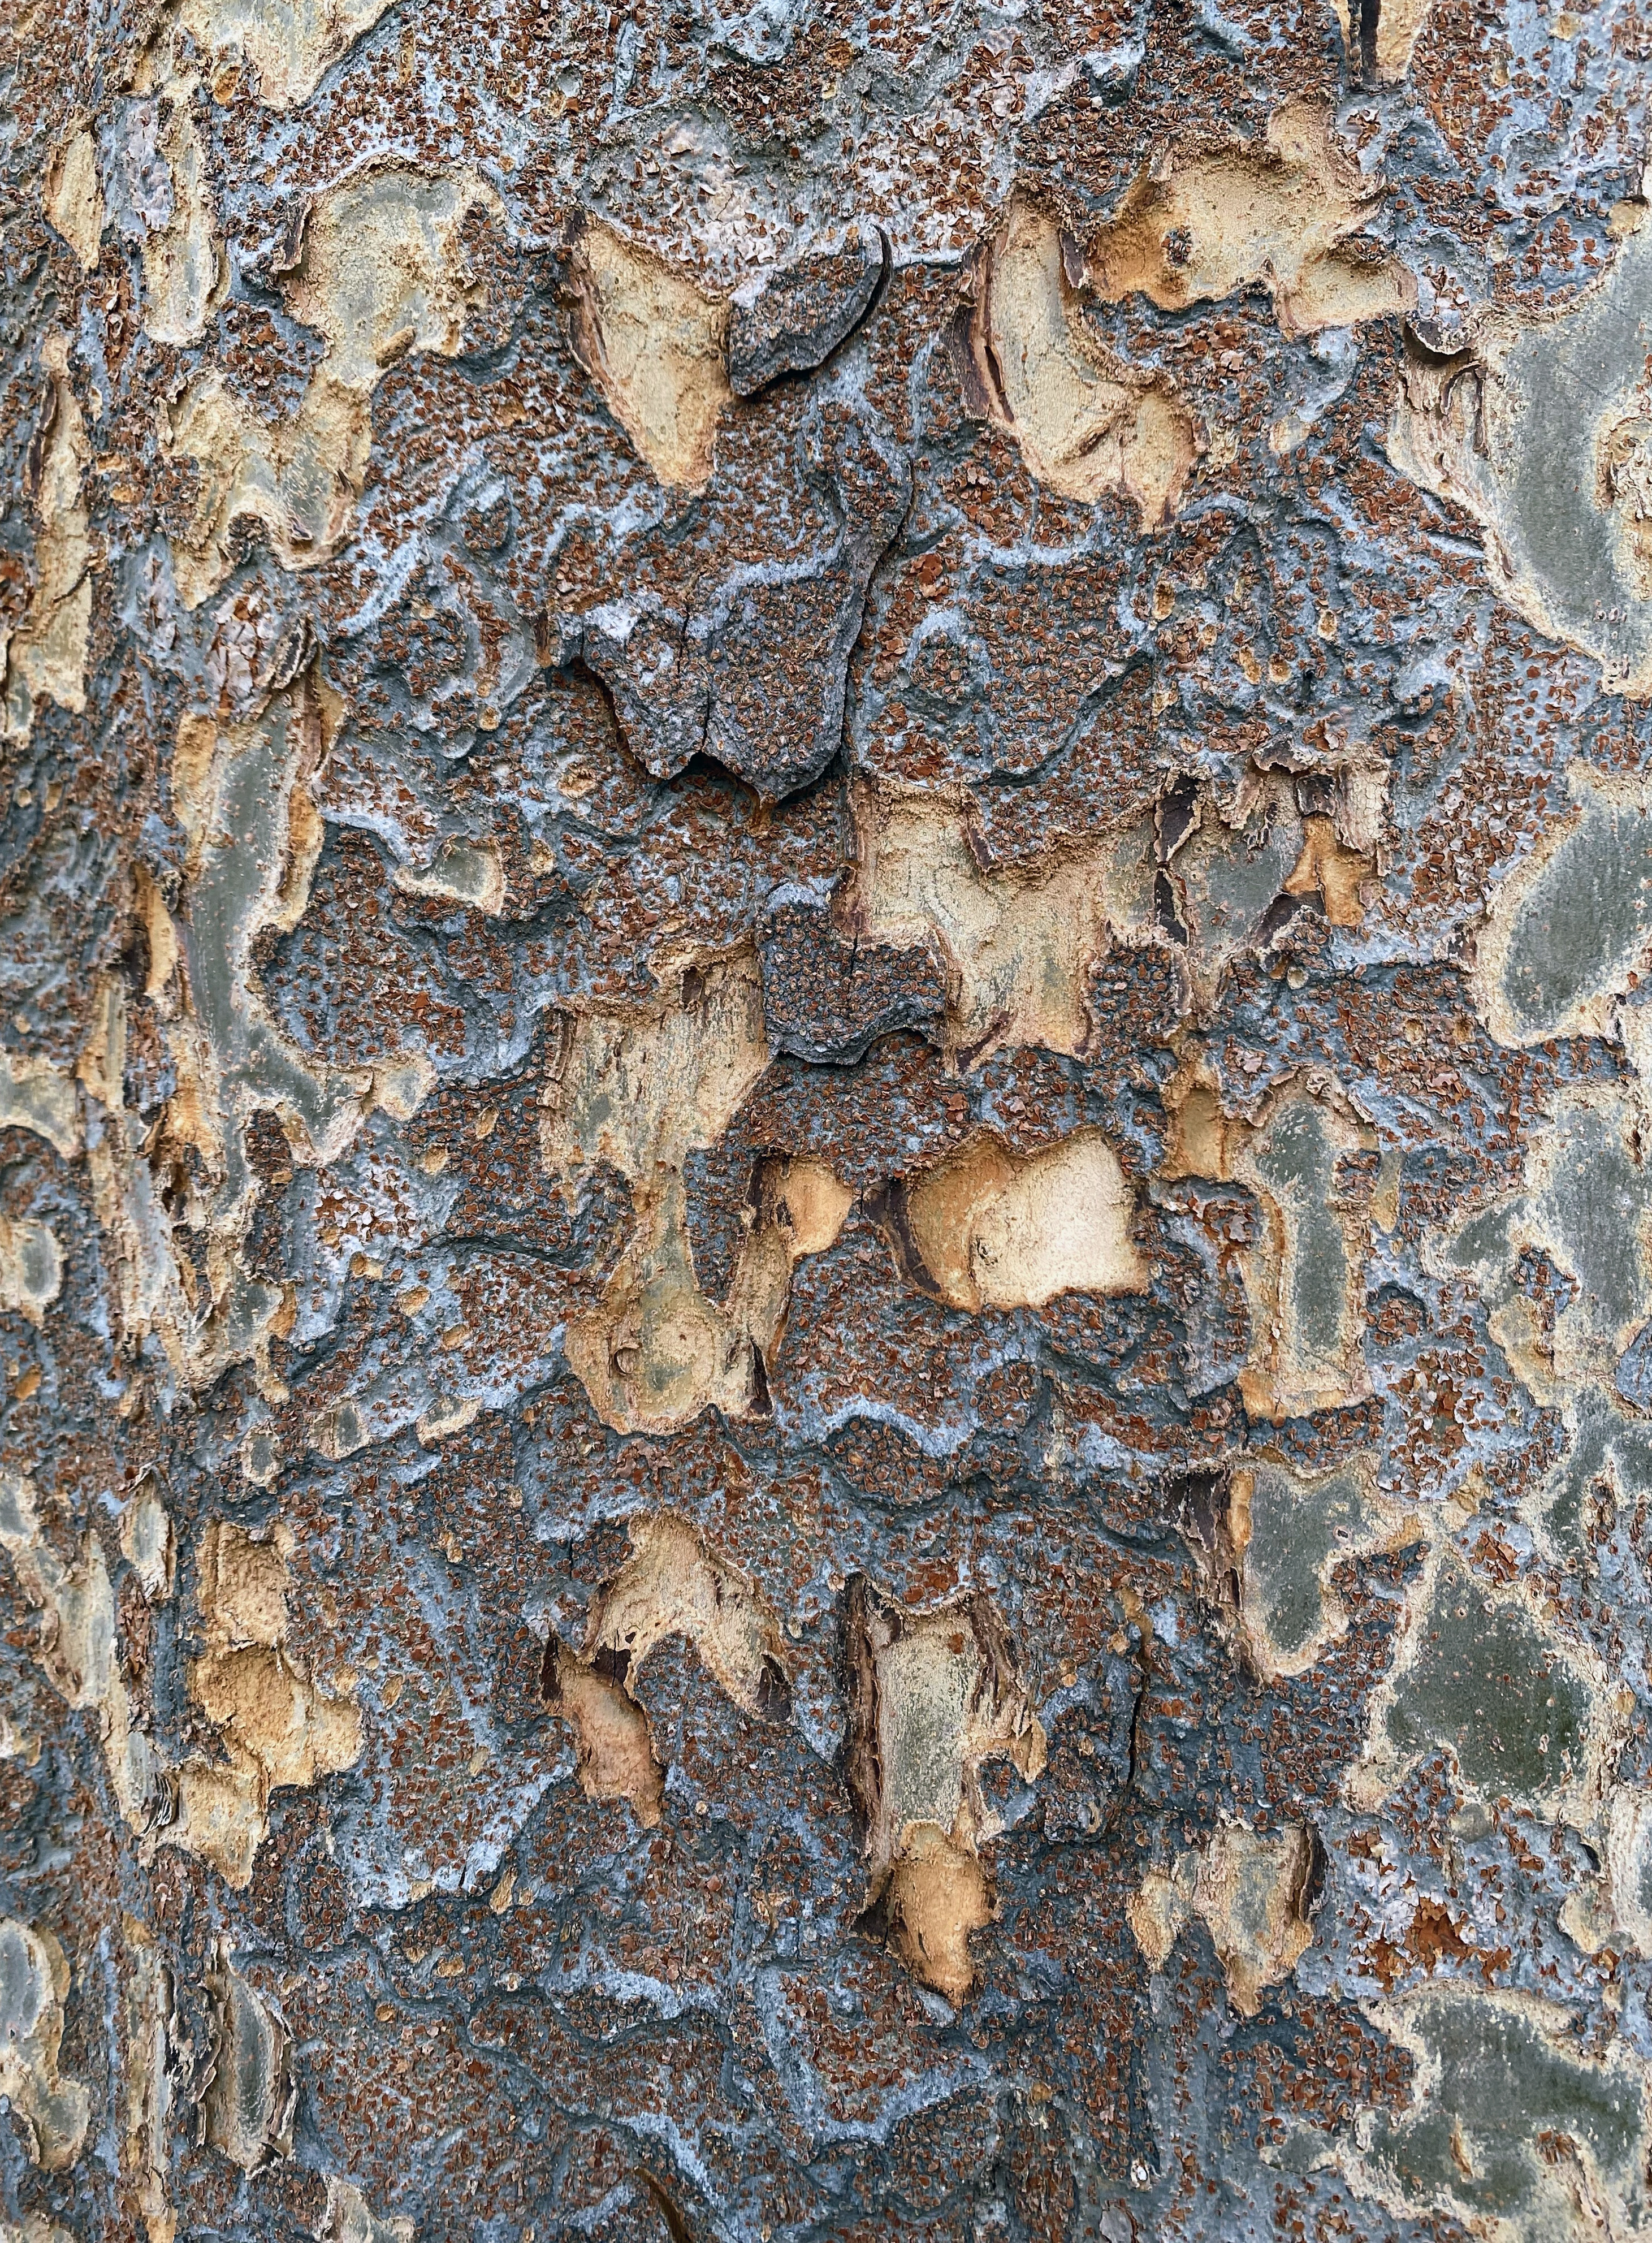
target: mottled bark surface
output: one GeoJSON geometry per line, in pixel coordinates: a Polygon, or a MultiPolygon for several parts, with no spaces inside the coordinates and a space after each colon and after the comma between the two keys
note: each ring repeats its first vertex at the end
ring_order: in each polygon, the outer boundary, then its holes
{"type": "Polygon", "coordinates": [[[0,528],[0,2235],[9,2243],[604,2240],[1619,2243],[1651,2233],[1652,1689],[1644,1664],[1652,1551],[1652,223],[1644,198],[1652,27],[1635,0],[1015,4],[659,0],[624,13],[567,0],[14,0],[1,27],[0,528]]]}

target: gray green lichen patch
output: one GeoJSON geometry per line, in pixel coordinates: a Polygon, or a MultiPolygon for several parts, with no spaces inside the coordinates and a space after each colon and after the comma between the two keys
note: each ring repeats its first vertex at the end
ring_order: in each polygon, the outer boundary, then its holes
{"type": "Polygon", "coordinates": [[[1612,1392],[1620,1364],[1652,1310],[1652,1178],[1644,1163],[1640,1100],[1614,1088],[1568,1095],[1527,1136],[1522,1195],[1472,1216],[1447,1243],[1441,1257],[1445,1267],[1472,1273],[1491,1313],[1492,1333],[1535,1400],[1576,1407],[1591,1384],[1612,1392]],[[1556,1289],[1540,1305],[1521,1281],[1536,1254],[1559,1273],[1556,1289]]]}
{"type": "Polygon", "coordinates": [[[1490,314],[1473,347],[1449,356],[1414,345],[1388,437],[1391,457],[1419,482],[1466,507],[1484,526],[1487,570],[1500,594],[1545,632],[1576,646],[1600,662],[1608,689],[1644,698],[1652,690],[1652,394],[1648,382],[1652,338],[1652,227],[1640,222],[1620,245],[1608,269],[1568,306],[1527,316],[1490,314]]]}
{"type": "Polygon", "coordinates": [[[1365,1351],[1365,1295],[1376,1164],[1362,1157],[1376,1150],[1376,1133],[1334,1085],[1304,1075],[1291,1075],[1271,1090],[1253,1115],[1227,1114],[1196,1051],[1190,1050],[1165,1095],[1171,1129],[1160,1173],[1170,1179],[1199,1175],[1243,1184],[1254,1194],[1262,1218],[1236,1259],[1242,1274],[1251,1316],[1249,1358],[1239,1382],[1251,1416],[1278,1423],[1294,1415],[1357,1404],[1372,1391],[1365,1351]]]}
{"type": "Polygon", "coordinates": [[[1263,1672],[1277,1676],[1305,1672],[1330,1642],[1345,1632],[1348,1616],[1332,1580],[1338,1568],[1369,1550],[1393,1546],[1403,1535],[1417,1531],[1378,1495],[1372,1484],[1374,1459],[1365,1456],[1328,1475],[1294,1471],[1264,1456],[1232,1473],[1230,1504],[1231,1539],[1239,1559],[1240,1615],[1251,1654],[1263,1672]]]}
{"type": "Polygon", "coordinates": [[[1577,810],[1571,818],[1554,826],[1534,857],[1500,887],[1477,946],[1476,976],[1484,1017],[1499,1041],[1525,1046],[1557,1034],[1610,1034],[1614,1006],[1642,960],[1652,929],[1652,814],[1638,787],[1609,783],[1587,765],[1576,765],[1568,774],[1577,810]]]}
{"type": "MultiPolygon", "coordinates": [[[[1440,1988],[1372,2011],[1376,2019],[1417,2055],[1417,2090],[1412,2108],[1399,2114],[1375,2112],[1364,2124],[1354,2167],[1362,2185],[1397,2209],[1449,2211],[1507,2243],[1554,2243],[1554,2239],[1587,2234],[1603,2201],[1628,2209],[1641,2197],[1647,2126],[1645,2069],[1622,2044],[1597,2060],[1567,2044],[1568,2012],[1534,1997],[1440,1988]]],[[[1602,2222],[1593,2232],[1609,2235],[1615,2228],[1602,2222]]]]}
{"type": "Polygon", "coordinates": [[[1449,1549],[1433,1566],[1382,1694],[1368,1755],[1350,1782],[1356,1803],[1375,1804],[1420,1757],[1443,1750],[1450,1755],[1461,1785],[1489,1802],[1502,1798],[1545,1815],[1588,1815],[1599,1795],[1603,1766],[1618,1739],[1621,1715],[1598,1664],[1579,1646],[1567,1646],[1520,1591],[1494,1591],[1449,1549]]]}

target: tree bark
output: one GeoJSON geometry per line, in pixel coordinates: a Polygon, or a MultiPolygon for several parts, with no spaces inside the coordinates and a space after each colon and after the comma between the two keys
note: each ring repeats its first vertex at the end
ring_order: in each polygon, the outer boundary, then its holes
{"type": "Polygon", "coordinates": [[[962,5],[401,0],[18,0],[1,32],[6,510],[0,517],[0,2241],[972,2238],[1619,2242],[1646,2231],[1652,1886],[1645,1653],[1651,1484],[1652,222],[1647,222],[1648,30],[1633,7],[962,5]]]}

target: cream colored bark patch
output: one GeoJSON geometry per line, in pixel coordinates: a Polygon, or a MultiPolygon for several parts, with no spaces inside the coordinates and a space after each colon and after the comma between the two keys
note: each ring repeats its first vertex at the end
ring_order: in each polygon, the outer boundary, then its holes
{"type": "Polygon", "coordinates": [[[101,1543],[94,1532],[85,1535],[77,1563],[65,1565],[41,1523],[37,1490],[30,1479],[0,1468],[0,1547],[7,1551],[19,1589],[39,1618],[33,1657],[57,1693],[72,1708],[95,1710],[101,1715],[103,1751],[111,1788],[123,1819],[139,1835],[152,1832],[172,1810],[172,1772],[136,1716],[118,1650],[113,1588],[101,1543]]]}
{"type": "Polygon", "coordinates": [[[732,398],[727,374],[728,306],[705,294],[693,282],[594,219],[585,218],[577,232],[571,258],[575,294],[570,329],[577,356],[595,379],[638,454],[664,485],[688,489],[700,488],[711,476],[717,421],[732,398]]]}
{"type": "Polygon", "coordinates": [[[0,1469],[0,1547],[5,1548],[25,1600],[41,1617],[34,1656],[60,1696],[72,1708],[101,1707],[108,1694],[115,1662],[114,1598],[101,1545],[94,1534],[87,1534],[79,1563],[66,1566],[41,1527],[37,1492],[30,1479],[0,1469]]]}
{"type": "Polygon", "coordinates": [[[1007,1631],[990,1595],[978,1589],[928,1613],[914,1611],[886,1598],[860,1575],[849,1583],[844,1650],[850,1701],[845,1774],[865,1824],[868,1875],[866,1906],[893,1951],[914,1975],[960,2007],[975,1982],[969,1937],[993,1919],[994,1885],[979,1852],[1000,1827],[984,1803],[979,1772],[988,1761],[1008,1760],[1030,1783],[1045,1767],[1046,1741],[1007,1631]]]}
{"type": "Polygon", "coordinates": [[[974,369],[995,419],[1013,434],[1034,477],[1064,496],[1088,502],[1115,493],[1133,502],[1147,530],[1159,527],[1176,512],[1201,445],[1197,425],[1166,377],[1136,371],[1101,345],[1085,327],[1078,294],[1069,278],[1060,229],[1053,216],[1018,199],[984,252],[972,337],[974,369]]]}
{"type": "Polygon", "coordinates": [[[1115,303],[1138,291],[1168,311],[1224,298],[1246,286],[1266,286],[1287,338],[1401,313],[1417,301],[1414,276],[1360,235],[1379,206],[1383,190],[1372,185],[1333,138],[1329,111],[1306,100],[1292,100],[1272,117],[1263,140],[1213,149],[1174,150],[1143,171],[1127,191],[1115,218],[1084,246],[1082,283],[1115,303]]]}
{"type": "Polygon", "coordinates": [[[1386,770],[1365,751],[1355,750],[1314,760],[1311,777],[1326,808],[1304,815],[1292,771],[1243,765],[1237,785],[1221,791],[1180,783],[1158,798],[1121,803],[1115,824],[1095,840],[1028,862],[988,867],[968,799],[862,783],[853,793],[858,860],[838,910],[846,936],[900,946],[934,944],[947,968],[948,1057],[971,1066],[1002,1046],[1033,1045],[1082,1054],[1091,1034],[1088,985],[1109,947],[1175,946],[1185,979],[1184,1003],[1200,1020],[1212,1016],[1231,966],[1267,948],[1298,898],[1311,898],[1332,926],[1358,927],[1377,888],[1386,799],[1386,770]]]}
{"type": "Polygon", "coordinates": [[[974,1065],[998,1047],[1031,1045],[1076,1054],[1084,1050],[1091,1030],[1087,987],[1093,967],[1111,946],[1108,900],[1115,853],[1110,845],[1051,859],[1038,867],[985,871],[973,843],[966,806],[934,796],[862,787],[854,799],[859,858],[846,911],[850,931],[870,941],[901,946],[935,942],[948,970],[947,1039],[955,1056],[974,1065]]]}
{"type": "Polygon", "coordinates": [[[770,1062],[755,958],[744,952],[730,960],[683,974],[671,1000],[647,1014],[583,1014],[573,1020],[544,1091],[541,1148],[548,1167],[565,1177],[597,1162],[606,1162],[635,1184],[659,1169],[679,1169],[690,1151],[716,1143],[770,1062]]]}
{"type": "Polygon", "coordinates": [[[147,224],[142,244],[145,331],[157,342],[181,347],[199,341],[205,333],[210,314],[227,286],[227,270],[219,238],[206,155],[192,115],[198,81],[177,76],[168,77],[159,91],[133,112],[128,128],[129,163],[152,178],[163,172],[168,189],[153,207],[142,206],[147,224]]]}
{"type": "Polygon", "coordinates": [[[1068,1290],[1107,1295],[1145,1290],[1147,1273],[1131,1237],[1136,1198],[1113,1151],[1099,1132],[1085,1130],[1038,1153],[1018,1156],[992,1135],[984,1135],[907,1185],[904,1196],[907,1234],[939,1297],[948,1304],[971,1311],[1037,1307],[1068,1290]]]}
{"type": "Polygon", "coordinates": [[[91,453],[84,420],[69,375],[69,337],[57,332],[47,334],[40,352],[48,382],[44,412],[25,463],[25,485],[35,519],[34,583],[25,614],[4,648],[3,738],[16,742],[28,739],[37,705],[46,699],[77,715],[85,709],[84,680],[96,556],[82,489],[91,453]]]}
{"type": "Polygon", "coordinates": [[[59,145],[48,166],[44,183],[43,203],[47,219],[68,244],[84,271],[93,271],[98,261],[105,211],[98,176],[96,138],[90,125],[82,124],[69,132],[59,145]]]}
{"type": "Polygon", "coordinates": [[[689,969],[667,1002],[648,1015],[584,1015],[573,1021],[544,1095],[542,1156],[568,1189],[596,1162],[609,1163],[630,1182],[637,1222],[598,1310],[570,1318],[563,1342],[568,1359],[603,1420],[622,1431],[670,1432],[714,1404],[733,1418],[749,1414],[765,1394],[764,1361],[779,1342],[794,1261],[832,1243],[852,1201],[823,1163],[780,1160],[762,1164],[755,1181],[751,1223],[725,1301],[711,1301],[698,1283],[688,1228],[684,1165],[691,1151],[717,1142],[770,1061],[756,960],[747,952],[704,970],[689,969]]]}
{"type": "Polygon", "coordinates": [[[297,2091],[291,2059],[291,2036],[277,2008],[232,1968],[226,1943],[219,1942],[214,1967],[206,1982],[211,2027],[211,2071],[201,2105],[206,2140],[245,2172],[253,2172],[290,2149],[297,2091]]]}
{"type": "Polygon", "coordinates": [[[192,518],[173,546],[173,565],[180,598],[188,609],[199,605],[224,582],[233,564],[227,540],[237,520],[260,521],[281,565],[293,570],[317,564],[335,551],[346,534],[365,478],[371,434],[370,407],[356,392],[314,378],[297,413],[272,425],[263,422],[230,389],[216,368],[196,376],[178,402],[162,408],[161,445],[172,456],[193,462],[199,473],[192,518]]]}
{"type": "Polygon", "coordinates": [[[378,2216],[372,2212],[360,2187],[329,2173],[327,2178],[327,2199],[321,2231],[325,2243],[414,2243],[416,2222],[403,2215],[378,2216]]]}
{"type": "Polygon", "coordinates": [[[177,2224],[169,2188],[175,2052],[185,2038],[179,2030],[172,1972],[150,1930],[128,1916],[122,1922],[125,1965],[122,1985],[125,2067],[121,2170],[128,2201],[143,2223],[149,2243],[173,2243],[177,2224]]]}
{"type": "Polygon", "coordinates": [[[391,0],[183,0],[179,18],[200,46],[222,64],[238,57],[253,71],[258,99],[271,109],[288,111],[307,101],[330,67],[384,14],[391,0]]]}
{"type": "Polygon", "coordinates": [[[1599,1877],[1568,1896],[1560,1913],[1561,1926],[1588,1955],[1598,1954],[1606,1945],[1628,1943],[1644,1957],[1652,1956],[1652,1790],[1643,1785],[1619,1784],[1608,1790],[1595,1836],[1595,1850],[1600,1867],[1599,1877]]]}
{"type": "Polygon", "coordinates": [[[1235,2009],[1246,2017],[1258,2015],[1264,1990],[1287,1980],[1313,1937],[1307,1913],[1317,1856],[1317,1840],[1304,1825],[1288,1825],[1278,1833],[1261,1834],[1238,1823],[1224,1823],[1200,1847],[1178,1856],[1172,1870],[1151,1869],[1128,1905],[1127,1915],[1138,1944],[1152,1968],[1162,1968],[1185,1924],[1195,1916],[1206,1924],[1235,2009]]]}
{"type": "MultiPolygon", "coordinates": [[[[1375,51],[1375,68],[1378,79],[1384,84],[1397,84],[1406,77],[1417,42],[1428,21],[1433,0],[1382,0],[1378,17],[1375,51]]],[[[1351,9],[1347,0],[1334,0],[1346,53],[1357,65],[1360,51],[1359,9],[1351,9]]]]}
{"type": "Polygon", "coordinates": [[[287,1650],[292,1536],[281,1526],[265,1542],[227,1522],[212,1522],[203,1536],[199,1559],[199,1597],[206,1650],[186,1668],[190,1694],[217,1728],[233,1766],[253,1774],[262,1795],[277,1787],[307,1787],[353,1764],[361,1750],[361,1714],[354,1701],[327,1694],[315,1685],[287,1650]]]}
{"type": "Polygon", "coordinates": [[[25,1128],[44,1138],[64,1160],[74,1158],[81,1149],[82,1133],[78,1095],[73,1076],[43,1058],[13,1054],[0,1048],[0,1127],[25,1128]]]}
{"type": "Polygon", "coordinates": [[[258,1111],[277,1114],[296,1162],[323,1167],[346,1151],[374,1093],[371,1072],[336,1070],[297,1051],[272,1017],[254,959],[260,940],[292,930],[302,915],[322,837],[313,795],[338,718],[337,705],[313,666],[267,699],[247,722],[226,726],[196,714],[182,719],[173,772],[173,810],[190,842],[175,919],[152,895],[145,899],[152,961],[170,960],[172,973],[149,993],[177,1079],[158,1125],[125,1111],[123,1089],[126,1003],[124,983],[104,981],[101,1018],[81,1060],[81,1079],[103,1108],[90,1149],[96,1202],[117,1271],[123,1330],[129,1341],[158,1333],[179,1377],[198,1387],[234,1362],[253,1360],[268,1385],[268,1342],[288,1309],[286,1289],[247,1272],[241,1250],[264,1189],[246,1157],[246,1128],[258,1111]]]}
{"type": "Polygon", "coordinates": [[[1163,1173],[1169,1179],[1191,1175],[1243,1183],[1256,1196],[1261,1216],[1258,1234],[1239,1257],[1251,1317],[1251,1355],[1239,1380],[1246,1408],[1253,1418],[1284,1419],[1361,1401],[1372,1390],[1365,1354],[1365,1271],[1370,1251],[1374,1165],[1356,1157],[1376,1150],[1376,1133],[1332,1087],[1296,1075],[1271,1093],[1254,1120],[1224,1114],[1211,1081],[1190,1061],[1163,1094],[1171,1126],[1163,1173]]]}
{"type": "Polygon", "coordinates": [[[0,1309],[19,1312],[37,1326],[42,1324],[46,1310],[57,1299],[62,1282],[62,1259],[56,1236],[45,1223],[26,1218],[15,1221],[0,1215],[0,1309]]]}
{"type": "Polygon", "coordinates": [[[693,1529],[675,1514],[661,1512],[632,1526],[630,1555],[591,1605],[580,1656],[558,1643],[549,1647],[543,1672],[546,1702],[576,1730],[578,1779],[589,1797],[627,1799],[646,1828],[662,1817],[665,1770],[655,1750],[645,1709],[634,1691],[637,1674],[658,1642],[673,1636],[688,1642],[725,1694],[749,1715],[785,1720],[790,1710],[790,1687],[782,1637],[773,1613],[745,1578],[709,1550],[693,1529]]]}
{"type": "Polygon", "coordinates": [[[130,1498],[122,1518],[121,1551],[136,1573],[146,1595],[152,1600],[166,1598],[172,1593],[175,1557],[174,1539],[170,1518],[153,1483],[146,1481],[130,1498]]]}
{"type": "Polygon", "coordinates": [[[505,886],[502,862],[496,845],[489,839],[476,843],[451,842],[440,851],[428,868],[399,866],[392,875],[394,886],[404,892],[454,902],[496,917],[504,907],[505,886]]]}
{"type": "Polygon", "coordinates": [[[388,164],[373,166],[318,197],[310,208],[295,268],[284,284],[291,314],[320,333],[327,344],[326,378],[366,396],[387,367],[411,353],[456,354],[475,296],[460,235],[473,212],[501,216],[497,195],[472,172],[431,175],[388,164]]]}
{"type": "Polygon", "coordinates": [[[1468,348],[1446,356],[1412,341],[1387,437],[1388,457],[1403,475],[1467,511],[1482,528],[1487,572],[1497,594],[1544,634],[1568,643],[1601,663],[1606,690],[1642,699],[1652,694],[1652,226],[1642,224],[1621,241],[1608,270],[1562,309],[1527,317],[1500,311],[1483,314],[1468,348]]]}
{"type": "Polygon", "coordinates": [[[0,1918],[0,2088],[19,2121],[32,2161],[50,2172],[61,2171],[75,2163],[84,2140],[90,2117],[90,2094],[85,2085],[61,2075],[58,2062],[64,2029],[64,2004],[70,1990],[71,1973],[60,1943],[48,1929],[0,1918]]]}
{"type": "Polygon", "coordinates": [[[1140,1887],[1127,1903],[1126,1916],[1137,1944],[1152,1970],[1163,1969],[1190,1915],[1190,1908],[1183,1881],[1156,1866],[1147,1872],[1140,1887]]]}
{"type": "Polygon", "coordinates": [[[193,461],[200,474],[192,519],[173,549],[179,596],[192,609],[218,588],[232,567],[228,534],[238,518],[260,520],[282,566],[297,570],[329,558],[345,536],[362,488],[371,440],[371,394],[386,367],[409,353],[456,354],[475,291],[461,240],[465,222],[474,211],[499,214],[498,198],[470,172],[430,177],[402,166],[375,166],[321,195],[311,205],[283,285],[291,314],[322,335],[327,350],[295,413],[266,423],[233,393],[216,368],[197,375],[176,402],[163,408],[161,441],[172,456],[193,461]]]}

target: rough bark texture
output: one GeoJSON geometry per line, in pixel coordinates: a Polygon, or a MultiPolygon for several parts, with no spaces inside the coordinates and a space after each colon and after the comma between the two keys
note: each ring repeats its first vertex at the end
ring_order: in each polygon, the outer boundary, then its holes
{"type": "Polygon", "coordinates": [[[1531,0],[652,0],[625,13],[559,0],[13,0],[1,30],[0,516],[0,2233],[10,2243],[947,2238],[1622,2243],[1650,2233],[1652,1508],[1652,223],[1644,198],[1652,27],[1635,0],[1561,13],[1531,0]]]}

